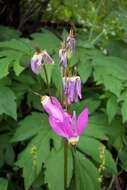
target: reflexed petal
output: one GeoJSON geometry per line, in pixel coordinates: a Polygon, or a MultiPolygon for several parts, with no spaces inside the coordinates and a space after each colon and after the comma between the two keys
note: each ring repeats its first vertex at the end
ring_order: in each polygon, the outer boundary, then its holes
{"type": "Polygon", "coordinates": [[[88,108],[85,108],[80,114],[78,118],[78,126],[77,131],[78,129],[78,134],[79,136],[83,133],[84,129],[87,127],[88,119],[88,108]]]}
{"type": "Polygon", "coordinates": [[[76,81],[76,90],[78,95],[80,99],[82,98],[81,89],[81,81],[79,76],[76,81]]]}
{"type": "Polygon", "coordinates": [[[64,48],[60,49],[59,52],[60,61],[63,65],[65,69],[67,66],[67,60],[66,49],[64,48]]]}
{"type": "Polygon", "coordinates": [[[67,134],[65,133],[63,123],[57,122],[54,117],[49,116],[49,122],[54,132],[60,136],[67,138],[67,134]]]}
{"type": "Polygon", "coordinates": [[[46,63],[51,64],[55,63],[54,62],[50,55],[45,51],[43,51],[43,59],[44,59],[46,63]]]}
{"type": "Polygon", "coordinates": [[[56,118],[57,121],[62,122],[64,121],[64,112],[61,105],[58,100],[54,97],[45,96],[47,97],[45,98],[40,102],[42,103],[45,110],[49,115],[55,118],[56,118]]]}

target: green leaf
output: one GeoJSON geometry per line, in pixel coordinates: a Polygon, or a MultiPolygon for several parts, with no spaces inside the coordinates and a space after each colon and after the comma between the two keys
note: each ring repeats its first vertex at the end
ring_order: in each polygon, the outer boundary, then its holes
{"type": "Polygon", "coordinates": [[[16,105],[15,98],[16,100],[16,98],[13,92],[10,88],[6,87],[1,87],[0,90],[0,115],[4,113],[10,116],[15,119],[17,118],[16,105]]]}
{"type": "Polygon", "coordinates": [[[106,110],[108,117],[109,122],[110,124],[116,114],[118,109],[118,105],[116,96],[113,95],[108,99],[106,107],[106,110]]]}
{"type": "Polygon", "coordinates": [[[104,84],[105,88],[114,94],[118,97],[119,97],[121,92],[123,88],[123,84],[121,84],[127,80],[127,76],[125,70],[126,72],[127,66],[126,61],[117,57],[107,56],[98,56],[100,57],[96,57],[93,61],[94,73],[94,77],[97,82],[97,84],[104,84]]]}
{"type": "Polygon", "coordinates": [[[72,105],[73,110],[75,110],[78,115],[82,112],[85,107],[88,107],[89,111],[89,113],[93,113],[95,110],[96,112],[96,110],[100,105],[101,101],[93,98],[88,98],[72,105]]]}
{"type": "Polygon", "coordinates": [[[54,67],[52,78],[52,80],[56,88],[57,89],[56,94],[57,95],[60,97],[62,97],[63,92],[63,88],[62,77],[59,65],[57,64],[55,64],[54,67]]]}
{"type": "Polygon", "coordinates": [[[119,97],[121,92],[123,88],[122,82],[118,79],[115,77],[111,75],[108,75],[104,73],[105,68],[102,69],[101,67],[101,69],[96,67],[94,70],[94,77],[97,82],[97,85],[102,84],[104,84],[105,88],[114,94],[118,97],[119,97]]]}
{"type": "Polygon", "coordinates": [[[5,161],[8,165],[13,166],[14,161],[15,157],[15,154],[12,146],[10,145],[8,145],[5,151],[5,161]]]}
{"type": "Polygon", "coordinates": [[[83,64],[83,62],[78,65],[78,72],[80,76],[83,83],[85,83],[90,76],[92,72],[92,66],[88,60],[86,60],[86,62],[85,60],[83,64]]]}
{"type": "Polygon", "coordinates": [[[15,133],[11,141],[13,142],[22,141],[31,137],[37,134],[38,132],[39,134],[40,129],[43,128],[47,127],[48,130],[49,128],[49,126],[46,115],[44,114],[39,113],[35,112],[33,112],[32,115],[27,116],[26,118],[19,123],[19,127],[17,128],[15,133]]]}
{"type": "Polygon", "coordinates": [[[6,48],[7,49],[8,48],[14,50],[19,51],[23,53],[28,54],[28,55],[31,54],[32,50],[33,52],[33,48],[30,46],[30,42],[27,38],[27,40],[21,39],[15,40],[17,39],[10,39],[12,40],[1,42],[0,43],[0,48],[6,48]]]}
{"type": "MultiPolygon", "coordinates": [[[[78,145],[78,146],[83,152],[91,157],[93,157],[91,158],[97,162],[101,163],[99,155],[100,155],[99,150],[99,149],[102,145],[102,143],[101,143],[97,140],[93,138],[91,138],[84,136],[85,137],[81,137],[79,142],[78,145]]],[[[105,162],[106,170],[111,174],[116,174],[117,172],[115,161],[113,159],[111,153],[107,150],[105,150],[105,162]]]]}
{"type": "Polygon", "coordinates": [[[0,178],[0,190],[8,190],[8,183],[7,179],[3,178],[0,178]]]}
{"type": "Polygon", "coordinates": [[[99,139],[104,140],[108,140],[107,133],[107,129],[108,123],[107,119],[104,114],[94,114],[94,116],[89,117],[88,127],[87,127],[85,131],[85,135],[99,139]]]}
{"type": "Polygon", "coordinates": [[[13,68],[16,75],[17,76],[21,75],[20,74],[25,68],[20,65],[20,61],[21,60],[17,59],[13,62],[13,68]]]}
{"type": "Polygon", "coordinates": [[[41,73],[40,74],[42,78],[45,82],[47,85],[47,77],[48,79],[48,83],[50,84],[53,71],[54,65],[55,64],[45,64],[42,68],[41,73]]]}
{"type": "Polygon", "coordinates": [[[121,111],[122,113],[123,122],[126,122],[127,120],[127,91],[125,90],[122,94],[120,98],[120,100],[124,101],[122,103],[121,111]]]}
{"type": "Polygon", "coordinates": [[[11,61],[7,58],[4,58],[0,59],[0,79],[1,79],[6,76],[8,75],[8,70],[10,62],[11,61]]]}
{"type": "Polygon", "coordinates": [[[3,41],[12,39],[16,38],[15,39],[19,38],[19,37],[21,34],[19,31],[15,30],[14,29],[10,27],[0,26],[0,41],[3,41]]]}
{"type": "MultiPolygon", "coordinates": [[[[33,138],[27,146],[25,150],[18,156],[18,160],[16,163],[16,165],[23,169],[23,174],[25,186],[25,189],[28,190],[29,188],[37,178],[39,175],[41,171],[42,167],[42,163],[45,163],[50,156],[50,148],[51,150],[50,143],[51,138],[53,141],[54,147],[57,143],[57,146],[60,146],[61,142],[61,138],[57,138],[55,135],[53,138],[53,132],[45,124],[39,131],[38,129],[38,134],[33,138]]],[[[55,148],[57,149],[56,146],[55,148]]]]}
{"type": "Polygon", "coordinates": [[[127,151],[127,147],[124,147],[119,153],[119,160],[120,158],[122,168],[127,172],[127,153],[126,155],[127,151]]]}
{"type": "Polygon", "coordinates": [[[35,47],[35,45],[40,48],[45,49],[50,53],[54,52],[55,51],[59,48],[60,42],[60,40],[51,32],[47,30],[42,30],[42,32],[40,33],[35,33],[30,36],[33,38],[32,42],[34,45],[35,47]]]}
{"type": "Polygon", "coordinates": [[[97,169],[91,161],[90,161],[80,153],[77,153],[76,158],[76,188],[79,190],[87,190],[85,189],[94,190],[99,190],[100,188],[99,189],[98,176],[99,178],[98,174],[97,169]]]}
{"type": "Polygon", "coordinates": [[[50,151],[49,141],[50,135],[49,137],[50,132],[49,130],[45,128],[46,129],[41,130],[37,136],[33,138],[31,142],[28,145],[24,151],[19,155],[18,160],[16,163],[16,165],[23,169],[23,174],[25,186],[25,189],[28,190],[29,188],[36,179],[40,173],[42,167],[42,163],[46,161],[46,160],[49,155],[50,151]]]}
{"type": "MultiPolygon", "coordinates": [[[[48,184],[49,188],[49,189],[54,190],[64,190],[64,151],[62,147],[61,149],[60,149],[56,151],[52,151],[52,152],[46,163],[46,180],[48,184]],[[59,173],[56,172],[58,171],[59,173]]],[[[68,151],[68,177],[67,182],[68,180],[68,186],[69,186],[71,178],[72,178],[73,168],[73,164],[72,155],[70,151],[70,148],[68,151]]]]}

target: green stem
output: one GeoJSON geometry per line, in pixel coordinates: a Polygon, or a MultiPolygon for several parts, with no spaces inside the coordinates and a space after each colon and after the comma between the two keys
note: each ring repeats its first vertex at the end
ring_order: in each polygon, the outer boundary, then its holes
{"type": "Polygon", "coordinates": [[[67,190],[67,173],[68,163],[68,159],[67,161],[68,157],[68,143],[67,139],[64,139],[64,190],[67,190]]]}
{"type": "Polygon", "coordinates": [[[45,65],[43,65],[43,67],[44,71],[47,84],[48,91],[51,101],[52,101],[51,97],[51,93],[50,88],[48,77],[45,65]]]}
{"type": "Polygon", "coordinates": [[[73,144],[72,148],[73,160],[73,168],[74,174],[73,172],[74,184],[74,189],[76,190],[77,189],[76,176],[76,145],[74,146],[73,144]]]}

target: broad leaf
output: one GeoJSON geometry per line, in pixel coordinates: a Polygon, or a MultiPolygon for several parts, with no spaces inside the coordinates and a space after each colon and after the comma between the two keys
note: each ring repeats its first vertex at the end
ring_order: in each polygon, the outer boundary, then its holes
{"type": "MultiPolygon", "coordinates": [[[[64,190],[64,152],[63,148],[62,148],[57,151],[53,151],[50,155],[50,156],[47,161],[46,164],[46,180],[48,184],[49,188],[49,189],[54,190],[60,190],[58,189],[64,190]]],[[[72,155],[70,151],[70,148],[68,151],[68,175],[67,173],[68,179],[68,186],[69,186],[71,178],[72,178],[73,168],[73,164],[72,155]]]]}
{"type": "MultiPolygon", "coordinates": [[[[100,161],[101,161],[99,157],[100,153],[99,154],[99,149],[102,145],[99,141],[93,138],[91,138],[84,136],[85,137],[81,137],[79,142],[78,146],[83,152],[91,157],[92,157],[93,161],[94,159],[95,161],[100,163],[100,161]]],[[[112,174],[116,174],[117,172],[117,171],[116,167],[115,162],[112,157],[110,152],[107,150],[105,150],[105,161],[106,171],[107,169],[109,173],[112,174]]]]}
{"type": "Polygon", "coordinates": [[[15,119],[17,118],[16,108],[16,104],[15,100],[16,98],[13,92],[10,88],[6,87],[1,87],[0,90],[0,115],[4,113],[10,116],[15,119]]]}
{"type": "Polygon", "coordinates": [[[97,169],[92,162],[88,160],[85,156],[82,155],[84,154],[78,153],[77,152],[76,159],[76,172],[75,170],[76,174],[76,188],[79,190],[87,190],[85,189],[94,190],[99,190],[100,188],[99,189],[98,176],[99,178],[97,169]]]}
{"type": "Polygon", "coordinates": [[[108,100],[107,103],[106,110],[108,117],[109,122],[110,124],[112,120],[116,114],[118,109],[118,105],[116,96],[112,95],[108,100]]]}

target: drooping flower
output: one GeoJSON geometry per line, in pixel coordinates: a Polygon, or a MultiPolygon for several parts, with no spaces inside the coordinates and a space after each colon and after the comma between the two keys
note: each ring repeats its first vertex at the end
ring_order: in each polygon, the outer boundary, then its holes
{"type": "Polygon", "coordinates": [[[79,76],[74,76],[72,77],[63,77],[64,94],[66,97],[68,105],[69,104],[73,103],[74,102],[78,102],[79,98],[81,99],[82,98],[81,89],[81,81],[79,76]]]}
{"type": "Polygon", "coordinates": [[[88,109],[86,108],[81,112],[78,118],[79,119],[76,119],[76,115],[74,111],[72,118],[71,115],[66,112],[62,107],[58,100],[54,97],[50,97],[52,98],[52,102],[51,100],[47,95],[46,97],[42,97],[41,102],[43,104],[44,110],[48,113],[49,117],[49,122],[54,132],[60,136],[61,136],[67,139],[72,145],[77,144],[78,141],[80,136],[83,134],[84,130],[87,126],[88,120],[88,109]]]}
{"type": "Polygon", "coordinates": [[[75,48],[75,36],[73,30],[70,30],[69,36],[67,37],[66,44],[66,48],[70,50],[73,55],[75,48]]]}
{"type": "Polygon", "coordinates": [[[53,60],[47,52],[48,51],[43,50],[45,51],[39,51],[35,52],[35,53],[32,58],[31,61],[31,67],[32,71],[36,74],[39,74],[41,70],[43,64],[45,63],[49,64],[53,64],[55,62],[53,60]]]}
{"type": "Polygon", "coordinates": [[[60,62],[63,66],[65,69],[67,66],[67,57],[66,48],[61,48],[59,51],[60,62]]]}
{"type": "Polygon", "coordinates": [[[42,57],[42,53],[41,52],[39,53],[35,52],[35,53],[32,58],[31,61],[31,67],[32,71],[36,74],[40,74],[39,73],[41,69],[41,67],[43,63],[42,57]]]}

